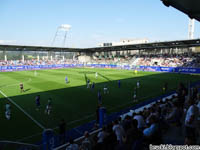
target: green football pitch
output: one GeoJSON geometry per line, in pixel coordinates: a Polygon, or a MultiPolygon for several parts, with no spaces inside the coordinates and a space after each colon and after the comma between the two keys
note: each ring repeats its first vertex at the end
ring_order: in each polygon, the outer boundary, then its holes
{"type": "Polygon", "coordinates": [[[179,82],[183,82],[187,84],[189,81],[194,82],[199,80],[199,75],[174,74],[170,73],[140,72],[136,74],[132,71],[124,70],[104,69],[82,68],[70,68],[68,69],[46,70],[30,71],[8,72],[1,72],[0,77],[0,140],[23,141],[34,142],[40,140],[43,128],[56,128],[63,117],[66,121],[67,125],[67,129],[69,129],[95,119],[95,113],[98,102],[97,92],[101,89],[102,97],[102,105],[106,107],[108,113],[115,112],[133,105],[133,93],[136,86],[136,83],[139,79],[141,86],[138,90],[137,96],[140,102],[163,94],[162,88],[164,83],[168,82],[168,92],[176,89],[179,82]],[[9,98],[11,106],[11,119],[6,121],[5,114],[5,105],[9,98]],[[52,111],[50,115],[44,113],[47,104],[48,98],[52,98],[52,111]],[[35,98],[37,94],[41,96],[41,106],[40,110],[36,110],[35,98]],[[94,90],[86,88],[86,80],[88,79],[96,84],[94,90]],[[109,90],[109,94],[103,94],[103,88],[106,83],[109,90]],[[24,84],[25,93],[21,93],[19,86],[20,82],[24,84]],[[118,80],[121,80],[121,88],[118,88],[118,80]],[[67,76],[69,80],[68,84],[65,83],[65,77],[67,76]],[[94,77],[96,72],[98,72],[98,78],[94,77]]]}

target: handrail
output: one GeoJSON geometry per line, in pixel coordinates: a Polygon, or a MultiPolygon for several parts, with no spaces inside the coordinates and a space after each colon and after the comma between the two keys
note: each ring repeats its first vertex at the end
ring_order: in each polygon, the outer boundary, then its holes
{"type": "Polygon", "coordinates": [[[20,142],[9,141],[5,140],[6,141],[0,141],[0,143],[7,143],[16,144],[28,146],[39,147],[39,145],[32,144],[20,142]]]}
{"type": "MultiPolygon", "coordinates": [[[[65,147],[69,145],[69,141],[68,143],[66,143],[53,149],[54,150],[58,150],[65,147]]],[[[90,133],[92,135],[97,133],[103,129],[100,129],[102,128],[98,129],[90,133]]],[[[82,136],[74,140],[74,142],[77,142],[85,138],[83,137],[85,136],[82,136]]]]}

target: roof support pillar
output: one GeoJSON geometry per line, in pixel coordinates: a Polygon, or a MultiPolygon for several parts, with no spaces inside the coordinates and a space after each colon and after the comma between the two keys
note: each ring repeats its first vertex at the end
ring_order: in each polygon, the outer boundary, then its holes
{"type": "Polygon", "coordinates": [[[3,51],[4,60],[7,61],[6,49],[4,50],[3,51]]]}
{"type": "Polygon", "coordinates": [[[22,62],[24,62],[24,55],[22,53],[22,62]]]}
{"type": "Polygon", "coordinates": [[[37,61],[41,60],[40,59],[39,55],[37,55],[37,61]]]}

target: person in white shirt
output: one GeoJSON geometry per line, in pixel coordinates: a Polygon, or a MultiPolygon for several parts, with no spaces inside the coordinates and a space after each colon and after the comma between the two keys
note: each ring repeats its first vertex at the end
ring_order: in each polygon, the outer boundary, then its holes
{"type": "Polygon", "coordinates": [[[9,103],[6,103],[5,108],[5,116],[7,120],[10,120],[11,116],[11,107],[9,103]]]}
{"type": "Polygon", "coordinates": [[[197,105],[197,106],[199,110],[199,118],[200,116],[200,100],[197,105]]]}
{"type": "Polygon", "coordinates": [[[95,76],[96,79],[98,77],[98,73],[96,71],[95,76]]]}
{"type": "Polygon", "coordinates": [[[108,94],[109,92],[108,87],[105,83],[104,87],[103,91],[104,89],[104,94],[108,94]]]}
{"type": "Polygon", "coordinates": [[[88,131],[85,131],[84,136],[84,138],[81,144],[82,149],[87,150],[91,150],[92,148],[92,144],[90,138],[89,140],[89,136],[90,136],[88,131]]]}
{"type": "Polygon", "coordinates": [[[133,94],[133,102],[135,102],[133,103],[138,102],[137,95],[137,89],[135,87],[133,94]]]}
{"type": "Polygon", "coordinates": [[[139,129],[143,129],[145,127],[145,123],[144,119],[142,115],[136,114],[138,115],[136,115],[132,118],[135,119],[138,121],[138,125],[137,128],[139,129]]]}
{"type": "Polygon", "coordinates": [[[137,81],[137,88],[140,88],[140,81],[137,81]]]}
{"type": "Polygon", "coordinates": [[[185,132],[186,132],[185,134],[188,139],[188,137],[192,139],[194,140],[192,141],[196,141],[196,130],[198,126],[198,122],[199,110],[197,106],[195,105],[195,101],[191,99],[190,99],[189,103],[189,107],[186,113],[185,122],[185,132]]]}
{"type": "Polygon", "coordinates": [[[87,79],[87,88],[90,88],[90,81],[91,80],[87,79]]]}
{"type": "Polygon", "coordinates": [[[185,126],[195,128],[197,127],[197,120],[199,112],[199,110],[197,106],[195,105],[194,100],[190,100],[190,105],[187,111],[185,121],[185,126]]]}
{"type": "Polygon", "coordinates": [[[6,111],[10,111],[10,107],[11,107],[9,103],[6,103],[5,108],[6,111]]]}
{"type": "Polygon", "coordinates": [[[11,116],[11,115],[10,111],[6,111],[5,114],[6,119],[9,120],[10,120],[11,116]]]}
{"type": "Polygon", "coordinates": [[[115,120],[113,127],[114,128],[112,128],[117,138],[117,141],[120,143],[122,143],[122,137],[125,136],[125,132],[123,128],[119,123],[118,120],[115,120]]]}
{"type": "Polygon", "coordinates": [[[99,132],[97,136],[98,138],[97,143],[103,143],[104,140],[107,135],[108,135],[105,130],[105,126],[104,128],[103,126],[102,131],[99,132]]]}

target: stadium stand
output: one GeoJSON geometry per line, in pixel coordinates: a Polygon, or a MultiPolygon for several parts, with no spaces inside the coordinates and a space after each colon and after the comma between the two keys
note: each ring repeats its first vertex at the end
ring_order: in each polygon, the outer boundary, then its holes
{"type": "MultiPolygon", "coordinates": [[[[199,97],[199,92],[197,88],[200,84],[195,84],[188,87],[180,83],[176,92],[176,93],[169,97],[158,100],[152,104],[143,106],[143,108],[139,107],[138,111],[130,112],[120,117],[109,123],[93,136],[89,136],[88,132],[86,132],[83,138],[82,142],[78,142],[81,150],[91,149],[98,150],[144,150],[149,149],[150,144],[156,145],[160,144],[164,144],[183,145],[183,144],[192,145],[199,144],[199,126],[200,120],[199,115],[200,109],[199,105],[200,101],[199,97]],[[88,147],[86,149],[83,143],[86,142],[88,147]]],[[[71,143],[66,149],[66,150],[67,150],[71,147],[71,143]]],[[[66,147],[61,147],[59,149],[64,149],[66,147]]]]}
{"type": "MultiPolygon", "coordinates": [[[[148,149],[150,144],[158,145],[159,144],[172,144],[176,145],[181,144],[200,144],[198,136],[199,135],[200,115],[200,94],[198,90],[199,83],[190,87],[186,85],[180,84],[177,89],[176,94],[166,99],[163,99],[166,95],[135,106],[114,114],[107,116],[106,124],[102,129],[95,126],[96,122],[94,121],[76,128],[82,133],[77,133],[75,128],[65,133],[67,137],[65,142],[70,141],[55,150],[69,149],[73,149],[90,150],[92,149],[97,150],[123,150],[140,149],[138,150],[148,149]],[[72,140],[81,136],[84,135],[83,137],[77,140],[72,140]]],[[[173,67],[200,68],[200,63],[199,54],[197,53],[190,54],[186,53],[182,54],[176,54],[172,55],[166,54],[152,55],[154,54],[146,55],[135,55],[124,57],[105,58],[97,59],[93,59],[87,64],[110,64],[138,66],[150,66],[173,67]]],[[[16,60],[0,61],[0,66],[21,66],[48,65],[71,64],[83,64],[77,59],[59,60],[61,59],[53,60],[47,60],[49,59],[41,60],[32,59],[30,60],[16,60]]],[[[169,93],[168,96],[175,93],[169,93]]]]}
{"type": "MultiPolygon", "coordinates": [[[[127,57],[116,57],[112,59],[91,59],[93,60],[86,62],[89,64],[119,64],[137,66],[151,66],[170,67],[182,67],[193,68],[191,67],[199,68],[200,66],[200,56],[197,52],[197,54],[193,53],[194,54],[190,55],[187,53],[183,54],[176,54],[172,55],[166,54],[160,55],[162,54],[152,55],[135,55],[127,57]]],[[[0,62],[0,66],[11,66],[36,65],[46,65],[65,64],[75,64],[82,63],[81,61],[69,59],[67,60],[39,60],[33,59],[31,60],[23,60],[25,61],[19,60],[13,60],[5,61],[1,60],[0,62]]]]}
{"type": "MultiPolygon", "coordinates": [[[[200,143],[199,135],[200,115],[199,116],[200,108],[199,106],[200,102],[200,93],[198,89],[200,82],[192,85],[187,86],[181,83],[178,86],[177,91],[169,96],[160,97],[155,100],[151,101],[151,103],[147,104],[142,107],[141,105],[132,110],[110,122],[91,137],[88,132],[85,133],[82,142],[79,141],[79,148],[82,150],[94,149],[95,150],[145,150],[149,149],[150,144],[156,145],[163,144],[184,145],[182,144],[193,145],[199,145],[200,143]],[[83,144],[85,141],[87,148],[83,144]]],[[[65,147],[60,147],[56,149],[64,150],[67,144],[66,143],[65,147]]],[[[69,146],[65,149],[68,150],[69,146]]],[[[117,117],[118,115],[114,116],[117,117]]]]}

